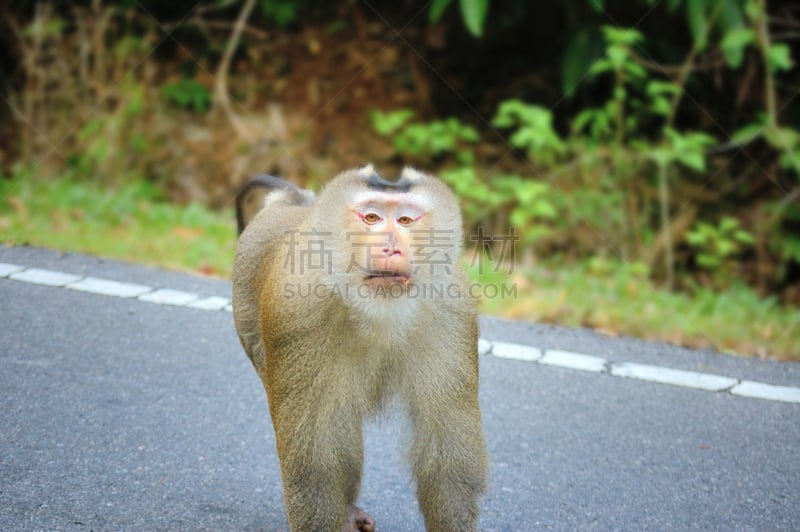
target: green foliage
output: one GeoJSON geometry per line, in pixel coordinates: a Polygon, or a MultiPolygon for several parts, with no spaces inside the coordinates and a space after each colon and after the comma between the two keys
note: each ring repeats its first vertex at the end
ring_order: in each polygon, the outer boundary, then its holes
{"type": "Polygon", "coordinates": [[[561,62],[561,88],[566,97],[571,99],[594,63],[601,56],[603,49],[603,41],[598,32],[586,29],[582,29],[571,36],[564,51],[564,55],[561,62]]]}
{"type": "Polygon", "coordinates": [[[168,83],[162,86],[161,91],[161,96],[170,103],[182,109],[189,109],[199,113],[204,113],[210,108],[211,102],[211,93],[207,88],[195,80],[187,78],[182,78],[176,81],[168,83]]]}
{"type": "Polygon", "coordinates": [[[656,115],[660,115],[667,118],[671,111],[671,99],[682,93],[682,88],[673,82],[668,82],[657,80],[651,80],[646,83],[645,93],[649,99],[649,111],[656,115]]]}
{"type": "Polygon", "coordinates": [[[787,43],[777,43],[771,45],[766,52],[767,66],[773,74],[783,71],[787,71],[792,69],[794,63],[791,57],[791,51],[787,43]]]}
{"type": "Polygon", "coordinates": [[[145,138],[142,128],[142,116],[146,108],[146,88],[131,79],[125,79],[119,84],[117,91],[119,102],[113,111],[90,116],[77,131],[76,137],[83,149],[68,155],[68,162],[72,169],[76,170],[84,176],[91,176],[97,183],[119,183],[122,175],[136,167],[136,160],[149,148],[149,140],[145,138]]]}
{"type": "Polygon", "coordinates": [[[663,82],[653,85],[645,69],[636,62],[633,48],[643,42],[643,36],[636,30],[606,26],[602,27],[605,44],[604,54],[590,67],[587,78],[591,82],[600,77],[611,75],[614,83],[610,99],[601,107],[584,109],[575,116],[573,123],[573,131],[578,132],[588,129],[590,139],[596,143],[603,142],[614,142],[621,145],[629,133],[636,130],[642,118],[630,110],[646,111],[655,114],[664,114],[666,110],[664,96],[670,91],[663,82]],[[648,89],[653,101],[652,108],[644,102],[642,96],[648,89]]]}
{"type": "Polygon", "coordinates": [[[774,243],[775,251],[786,260],[792,260],[795,262],[800,263],[800,237],[790,234],[782,236],[779,241],[774,243]]]}
{"type": "MultiPolygon", "coordinates": [[[[489,0],[459,0],[459,4],[462,17],[465,26],[470,33],[475,37],[481,37],[488,12],[489,0]]],[[[432,0],[429,12],[429,21],[434,23],[439,21],[446,10],[452,2],[452,0],[432,0]]]]}
{"type": "Polygon", "coordinates": [[[740,68],[744,57],[744,52],[747,47],[755,42],[755,33],[751,28],[735,28],[725,34],[720,43],[720,46],[725,56],[727,63],[733,68],[740,68]]]}
{"type": "Polygon", "coordinates": [[[553,191],[549,184],[524,178],[518,175],[501,175],[494,178],[491,183],[496,187],[496,193],[512,206],[508,217],[509,225],[515,229],[517,234],[521,236],[521,244],[526,246],[537,242],[541,239],[549,236],[553,233],[552,224],[546,223],[557,218],[558,214],[553,197],[553,191]]]}
{"type": "Polygon", "coordinates": [[[456,118],[451,118],[424,123],[407,123],[413,116],[413,112],[409,110],[399,110],[386,113],[379,111],[371,111],[370,118],[374,129],[382,136],[392,136],[392,141],[396,150],[401,153],[419,157],[423,156],[440,157],[451,153],[460,164],[469,164],[475,159],[469,146],[477,142],[479,138],[477,131],[472,127],[464,124],[456,118]]]}
{"type": "Polygon", "coordinates": [[[400,109],[392,111],[385,112],[374,110],[369,113],[370,120],[373,127],[378,134],[382,136],[388,136],[392,134],[407,123],[414,116],[414,112],[409,109],[400,109]]]}
{"type": "Polygon", "coordinates": [[[753,236],[748,232],[741,228],[740,223],[736,218],[727,216],[722,218],[716,226],[705,222],[698,222],[693,229],[688,232],[687,239],[688,244],[697,250],[697,261],[698,265],[710,271],[715,271],[728,264],[730,260],[755,243],[753,236]]]}
{"type": "Polygon", "coordinates": [[[482,35],[484,23],[488,12],[489,0],[460,0],[460,5],[463,19],[466,27],[473,36],[478,37],[482,35]]]}
{"type": "MultiPolygon", "coordinates": [[[[411,111],[402,109],[391,112],[371,111],[370,116],[373,127],[378,134],[389,137],[398,153],[418,159],[422,157],[450,158],[454,164],[440,171],[439,176],[450,185],[461,199],[464,216],[469,226],[491,225],[488,219],[498,212],[507,213],[507,222],[522,235],[522,243],[528,246],[553,233],[549,223],[557,217],[558,211],[550,185],[514,174],[505,174],[483,179],[473,166],[474,158],[471,146],[479,140],[476,130],[453,118],[425,123],[408,123],[413,116],[411,111]]],[[[501,104],[493,122],[496,126],[513,130],[511,143],[545,164],[553,164],[557,156],[565,152],[565,147],[552,126],[552,116],[549,110],[513,99],[501,104]]],[[[491,231],[500,232],[504,229],[496,226],[491,231]]]]}
{"type": "Polygon", "coordinates": [[[301,5],[301,0],[261,0],[258,5],[263,16],[268,20],[273,22],[280,27],[284,28],[289,26],[297,19],[299,10],[301,5]]]}
{"type": "Polygon", "coordinates": [[[455,193],[462,201],[462,210],[464,218],[468,226],[474,225],[487,216],[504,202],[505,198],[501,196],[484,181],[471,166],[457,166],[453,168],[440,170],[439,176],[442,180],[449,184],[455,193]]]}
{"type": "Polygon", "coordinates": [[[639,31],[632,29],[627,29],[611,26],[603,26],[602,30],[606,46],[604,57],[596,61],[590,69],[589,74],[592,78],[607,72],[639,79],[647,77],[647,73],[642,66],[635,62],[632,52],[632,47],[642,44],[645,39],[639,31]]]}
{"type": "Polygon", "coordinates": [[[704,133],[698,132],[688,132],[682,133],[670,128],[665,128],[665,142],[655,147],[648,144],[642,144],[640,148],[646,155],[659,165],[668,166],[674,163],[678,163],[697,172],[703,172],[706,168],[706,149],[716,143],[716,139],[704,133]]]}
{"type": "Polygon", "coordinates": [[[550,110],[541,106],[529,105],[519,100],[505,100],[500,105],[498,111],[492,122],[493,125],[502,128],[509,128],[516,127],[516,131],[511,135],[509,140],[514,147],[526,150],[530,158],[538,162],[548,165],[555,163],[558,158],[566,153],[566,147],[553,127],[553,116],[550,110]]]}

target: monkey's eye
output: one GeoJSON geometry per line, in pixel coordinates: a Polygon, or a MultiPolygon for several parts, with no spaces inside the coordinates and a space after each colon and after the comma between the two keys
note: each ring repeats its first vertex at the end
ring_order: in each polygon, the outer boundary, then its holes
{"type": "Polygon", "coordinates": [[[376,224],[382,220],[381,216],[374,212],[369,212],[361,216],[362,220],[366,223],[370,225],[376,224]]]}
{"type": "Polygon", "coordinates": [[[415,221],[412,217],[405,215],[401,216],[397,219],[397,223],[401,225],[402,226],[408,226],[412,225],[415,221]]]}

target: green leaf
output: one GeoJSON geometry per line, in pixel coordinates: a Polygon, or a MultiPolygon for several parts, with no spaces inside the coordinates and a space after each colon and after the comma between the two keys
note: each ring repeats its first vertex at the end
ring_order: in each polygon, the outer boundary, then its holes
{"type": "Polygon", "coordinates": [[[682,2],[682,0],[668,0],[667,3],[667,10],[671,13],[675,11],[680,5],[682,2]]]}
{"type": "Polygon", "coordinates": [[[726,33],[737,28],[741,28],[745,23],[742,11],[741,0],[725,0],[718,24],[723,30],[726,33]]]}
{"type": "Polygon", "coordinates": [[[696,48],[700,52],[704,51],[707,45],[707,32],[708,20],[706,10],[707,6],[705,0],[687,0],[687,18],[696,48]]]}
{"type": "Polygon", "coordinates": [[[641,79],[647,79],[648,75],[647,71],[640,65],[632,60],[630,60],[625,63],[625,71],[628,76],[641,79]]]}
{"type": "Polygon", "coordinates": [[[665,98],[661,97],[657,97],[652,100],[650,107],[650,111],[655,114],[663,116],[668,116],[671,110],[671,105],[669,101],[665,98]]]}
{"type": "Polygon", "coordinates": [[[605,58],[600,58],[593,63],[587,72],[587,76],[590,80],[594,78],[598,75],[613,70],[611,62],[605,58]]]}
{"type": "Polygon", "coordinates": [[[478,133],[473,127],[469,126],[460,126],[459,135],[461,139],[467,142],[473,143],[477,142],[480,138],[478,133]]]}
{"type": "Polygon", "coordinates": [[[455,157],[458,163],[464,165],[470,165],[474,162],[475,158],[474,154],[470,151],[464,150],[459,150],[455,152],[455,157]]]}
{"type": "Polygon", "coordinates": [[[781,164],[781,167],[788,170],[793,170],[800,178],[800,150],[785,150],[781,155],[779,159],[781,164]]]}
{"type": "Polygon", "coordinates": [[[550,220],[557,218],[557,211],[551,202],[545,200],[541,200],[534,203],[532,207],[531,211],[533,215],[539,218],[550,220]]]}
{"type": "Polygon", "coordinates": [[[414,112],[409,109],[399,109],[399,110],[388,112],[384,112],[376,110],[372,111],[369,115],[373,128],[379,135],[384,136],[390,135],[406,124],[406,122],[414,116],[414,112]]]}
{"type": "Polygon", "coordinates": [[[742,145],[751,142],[763,134],[765,125],[762,123],[753,123],[744,126],[733,133],[730,140],[736,144],[742,145]]]}
{"type": "Polygon", "coordinates": [[[561,63],[561,82],[562,90],[567,98],[571,98],[583,79],[590,77],[589,71],[593,63],[602,54],[602,42],[595,31],[582,30],[575,34],[568,42],[561,63]]]}
{"type": "Polygon", "coordinates": [[[720,223],[719,228],[721,232],[726,233],[738,228],[740,224],[739,223],[738,219],[730,216],[726,216],[721,219],[720,223]]]}
{"type": "Polygon", "coordinates": [[[643,35],[638,31],[634,29],[611,26],[606,25],[602,29],[605,40],[610,44],[633,45],[644,40],[643,35]]]}
{"type": "Polygon", "coordinates": [[[766,57],[768,66],[771,72],[774,73],[791,70],[793,63],[789,46],[784,43],[777,43],[772,45],[771,45],[767,51],[766,57]]]}
{"type": "Polygon", "coordinates": [[[704,253],[700,253],[697,257],[697,263],[701,266],[710,269],[714,269],[720,266],[721,262],[716,256],[704,253]]]}
{"type": "Polygon", "coordinates": [[[548,188],[546,184],[540,182],[530,181],[526,181],[517,186],[517,199],[520,203],[525,204],[529,203],[546,192],[548,188]]]}
{"type": "Polygon", "coordinates": [[[475,37],[482,37],[483,27],[488,11],[489,0],[460,0],[461,13],[466,27],[471,34],[475,37]]]}
{"type": "Polygon", "coordinates": [[[701,172],[705,170],[705,157],[703,153],[693,152],[685,152],[678,154],[678,161],[685,166],[698,172],[701,172]]]}
{"type": "Polygon", "coordinates": [[[297,17],[298,10],[301,3],[297,0],[262,0],[260,3],[260,10],[265,17],[275,22],[279,27],[285,27],[292,23],[297,17]]]}
{"type": "Polygon", "coordinates": [[[606,53],[614,70],[622,70],[629,58],[629,54],[627,49],[624,45],[614,45],[608,46],[606,53]]]}
{"type": "Polygon", "coordinates": [[[721,42],[720,45],[727,62],[733,69],[737,68],[741,65],[744,55],[744,51],[746,47],[754,42],[754,33],[751,29],[743,28],[736,28],[726,33],[721,42]]]}
{"type": "Polygon", "coordinates": [[[430,7],[429,12],[429,22],[434,23],[438,22],[441,18],[444,12],[451,3],[452,0],[433,0],[430,7]]]}
{"type": "Polygon", "coordinates": [[[591,7],[594,11],[596,13],[602,13],[605,11],[604,6],[604,0],[589,0],[589,3],[591,7]]]}
{"type": "Polygon", "coordinates": [[[651,159],[660,167],[667,166],[673,158],[672,156],[673,154],[671,150],[660,148],[652,148],[648,150],[646,149],[642,149],[648,156],[651,159]]]}
{"type": "Polygon", "coordinates": [[[694,247],[700,247],[705,245],[707,241],[707,237],[705,233],[699,229],[691,231],[687,233],[686,239],[689,244],[694,247]]]}
{"type": "Polygon", "coordinates": [[[783,151],[791,150],[800,147],[800,132],[794,129],[787,127],[766,127],[764,135],[769,144],[773,147],[783,151]]]}
{"type": "Polygon", "coordinates": [[[717,240],[716,245],[716,249],[719,258],[723,258],[728,257],[732,255],[736,252],[737,248],[736,244],[732,241],[723,237],[722,239],[717,240]]]}
{"type": "Polygon", "coordinates": [[[527,210],[524,206],[517,206],[511,211],[509,218],[509,222],[512,227],[516,227],[518,229],[523,229],[527,226],[530,221],[530,215],[527,210]]]}
{"type": "Polygon", "coordinates": [[[751,245],[755,243],[755,239],[752,234],[747,231],[742,229],[739,229],[734,232],[733,236],[736,241],[740,243],[745,244],[751,245]]]}
{"type": "Polygon", "coordinates": [[[653,80],[647,83],[646,92],[649,96],[653,97],[663,95],[674,95],[682,92],[682,88],[674,83],[655,80],[653,80]]]}

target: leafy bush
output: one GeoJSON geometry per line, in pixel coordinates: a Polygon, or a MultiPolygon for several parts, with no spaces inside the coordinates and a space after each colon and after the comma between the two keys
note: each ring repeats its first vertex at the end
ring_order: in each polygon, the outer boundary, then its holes
{"type": "Polygon", "coordinates": [[[192,79],[182,78],[177,81],[168,83],[162,86],[161,90],[161,94],[164,99],[180,108],[193,110],[198,113],[204,113],[209,109],[212,100],[210,91],[200,83],[192,79]]]}

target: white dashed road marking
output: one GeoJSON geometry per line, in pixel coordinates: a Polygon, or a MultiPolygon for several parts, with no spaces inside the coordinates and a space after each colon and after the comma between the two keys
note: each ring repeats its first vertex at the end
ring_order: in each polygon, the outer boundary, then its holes
{"type": "Polygon", "coordinates": [[[774,385],[744,380],[731,389],[730,393],[740,396],[787,402],[800,403],[800,388],[774,385]]]}
{"type": "Polygon", "coordinates": [[[538,363],[570,369],[593,372],[605,372],[609,362],[603,358],[591,355],[582,354],[558,350],[546,350],[538,363]]]}
{"type": "MultiPolygon", "coordinates": [[[[530,362],[574,370],[608,374],[612,376],[720,393],[727,393],[743,397],[800,404],[800,388],[775,385],[717,375],[628,362],[611,362],[603,358],[591,355],[505,342],[492,342],[482,338],[478,341],[478,350],[481,355],[490,354],[495,357],[530,362]]],[[[164,305],[180,306],[208,311],[232,312],[230,299],[217,296],[204,297],[198,294],[164,288],[156,288],[143,285],[47,270],[0,262],[0,277],[28,283],[87,292],[111,297],[136,298],[141,301],[164,305]]]]}
{"type": "Polygon", "coordinates": [[[737,379],[715,375],[683,370],[672,369],[656,366],[627,363],[612,364],[610,372],[614,376],[630,378],[709,391],[723,391],[731,388],[738,383],[737,379]]]}
{"type": "Polygon", "coordinates": [[[157,290],[143,294],[138,299],[142,301],[165,305],[184,306],[197,300],[201,297],[196,294],[183,291],[168,289],[157,289],[157,290]]]}
{"type": "Polygon", "coordinates": [[[8,276],[16,272],[21,271],[26,268],[17,265],[4,263],[0,263],[0,278],[8,276]]]}
{"type": "Polygon", "coordinates": [[[542,356],[542,351],[538,348],[530,346],[512,343],[498,342],[492,342],[491,354],[497,357],[526,361],[538,361],[542,356]]]}
{"type": "Polygon", "coordinates": [[[20,281],[36,284],[50,286],[62,286],[79,281],[82,277],[78,275],[68,274],[61,272],[31,268],[11,274],[10,278],[20,281]]]}
{"type": "Polygon", "coordinates": [[[92,277],[86,277],[76,282],[66,285],[66,288],[81,291],[109,296],[125,298],[130,298],[139,296],[153,290],[153,288],[148,286],[126,283],[110,280],[92,277]]]}

